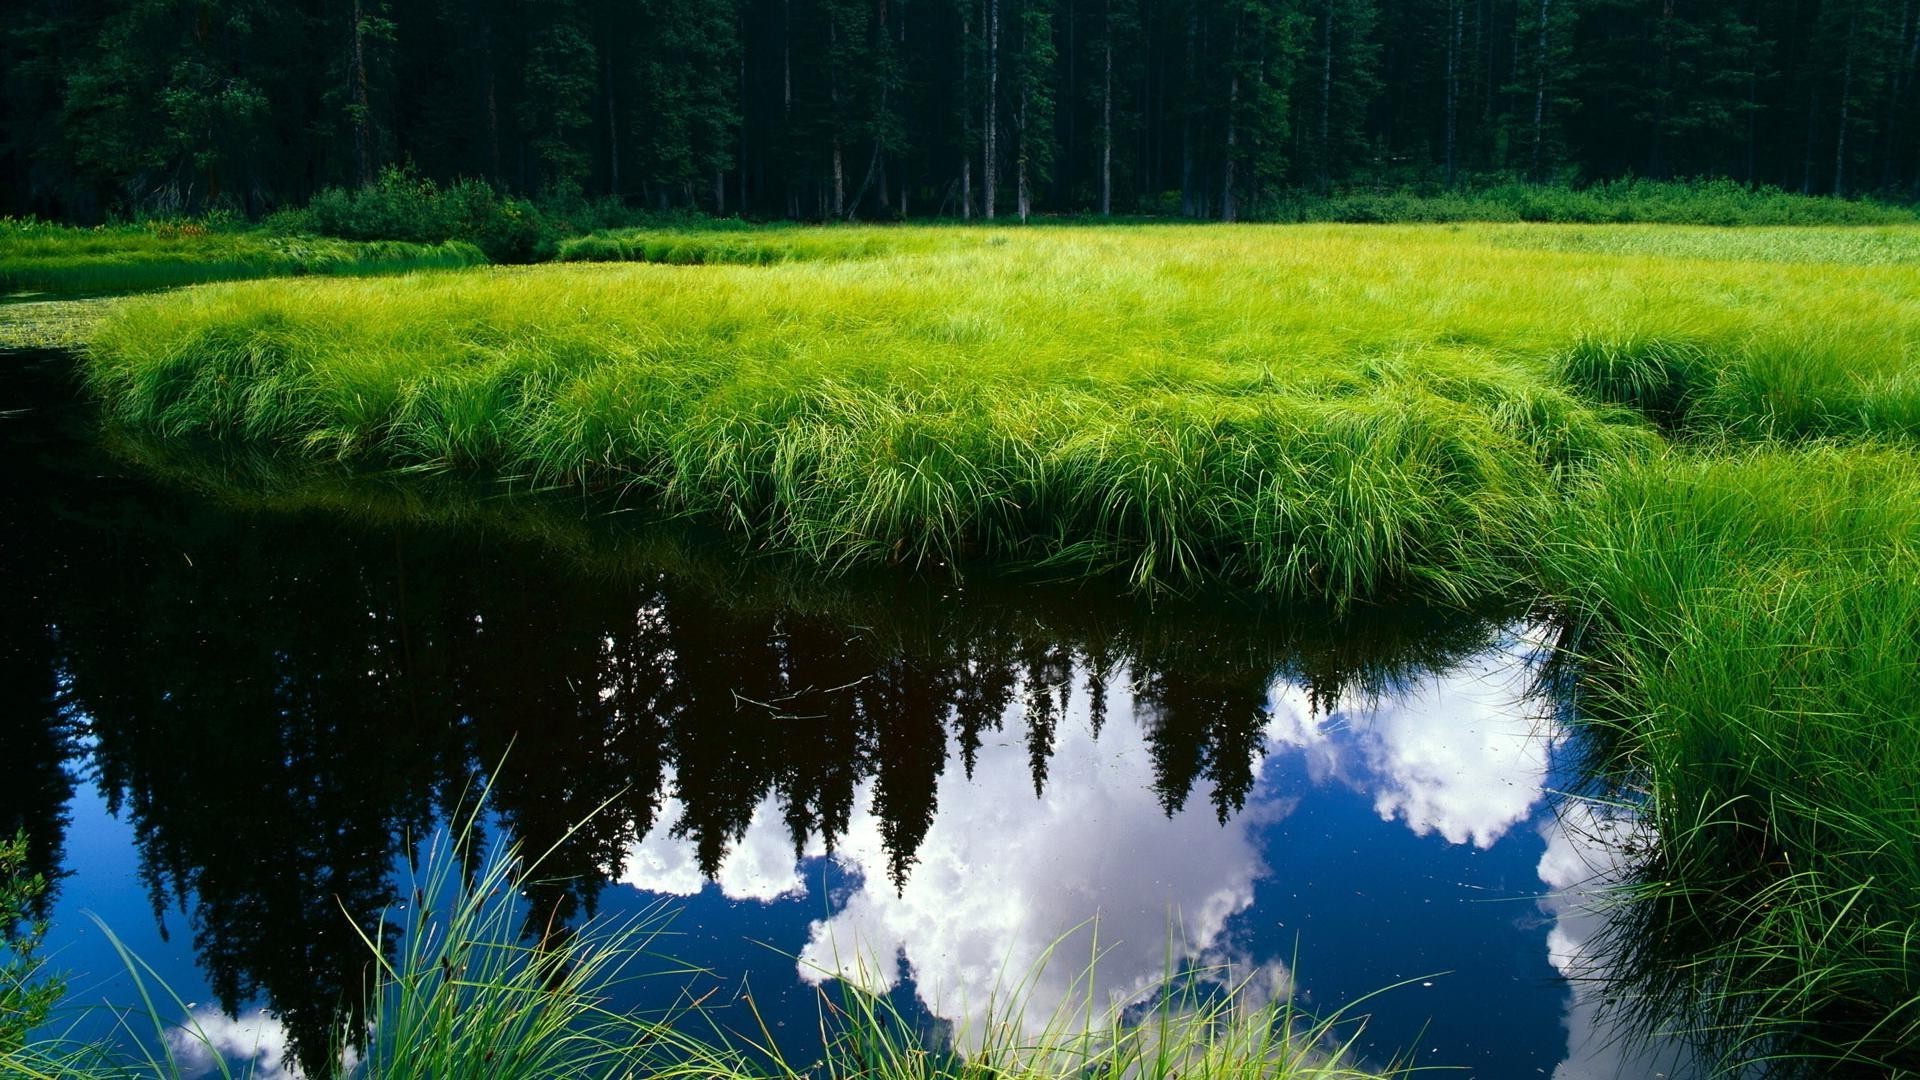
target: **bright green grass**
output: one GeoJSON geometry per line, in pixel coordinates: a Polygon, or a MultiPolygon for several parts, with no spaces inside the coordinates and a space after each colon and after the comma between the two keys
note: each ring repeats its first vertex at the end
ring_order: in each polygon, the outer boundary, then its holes
{"type": "MultiPolygon", "coordinates": [[[[1620,256],[1516,248],[1486,228],[1171,227],[1118,230],[784,230],[858,251],[883,234],[915,253],[762,267],[555,267],[398,281],[314,281],[228,286],[126,305],[92,340],[93,383],[118,419],[166,434],[211,433],[371,461],[490,469],[550,481],[635,485],[668,508],[739,525],[759,540],[823,559],[945,560],[975,554],[1167,581],[1217,575],[1277,593],[1353,597],[1410,589],[1455,598],[1503,588],[1536,527],[1530,514],[1562,466],[1631,454],[1655,441],[1636,421],[1585,398],[1571,356],[1586,342],[1701,341],[1713,356],[1795,357],[1815,350],[1832,362],[1810,377],[1901,405],[1920,318],[1920,271],[1905,265],[1846,267],[1620,256]]],[[[779,238],[782,230],[709,234],[779,238]]]]}
{"type": "Polygon", "coordinates": [[[1920,459],[1906,449],[1824,447],[1736,452],[1718,458],[1679,453],[1602,471],[1580,485],[1543,549],[1547,587],[1588,623],[1582,650],[1588,692],[1584,711],[1616,783],[1648,793],[1641,807],[1661,841],[1637,884],[1642,898],[1615,936],[1643,1012],[1691,1018],[1709,1046],[1737,1061],[1772,1053],[1907,1069],[1920,1068],[1920,459]]]}
{"type": "Polygon", "coordinates": [[[210,230],[197,226],[127,226],[84,229],[11,219],[0,220],[0,293],[104,294],[147,290],[209,281],[308,274],[374,274],[480,265],[487,261],[476,247],[458,242],[434,245],[396,242],[360,242],[210,230]]]}
{"type": "Polygon", "coordinates": [[[801,261],[858,259],[939,250],[983,242],[978,234],[923,229],[777,226],[763,229],[714,225],[698,229],[642,228],[605,231],[560,242],[555,259],[562,262],[644,262],[689,265],[714,263],[756,265],[801,261]]]}

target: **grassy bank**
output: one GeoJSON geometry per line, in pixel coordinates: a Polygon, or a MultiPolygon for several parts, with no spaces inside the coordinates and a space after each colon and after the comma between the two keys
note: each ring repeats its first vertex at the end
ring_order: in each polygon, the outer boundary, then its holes
{"type": "Polygon", "coordinates": [[[1586,718],[1614,787],[1648,792],[1641,805],[1661,840],[1639,877],[1641,900],[1614,929],[1615,963],[1646,1016],[1690,1017],[1707,1047],[1732,1062],[1768,1058],[1822,1070],[1837,1060],[1884,1070],[1920,1068],[1920,725],[1920,457],[1901,449],[1823,446],[1806,449],[1769,448],[1711,456],[1678,454],[1601,472],[1583,482],[1543,549],[1547,585],[1581,619],[1586,718]]]}
{"type": "Polygon", "coordinates": [[[481,265],[488,261],[478,249],[466,243],[423,244],[393,241],[362,242],[295,236],[279,236],[257,231],[220,231],[196,224],[117,226],[83,229],[30,221],[0,220],[0,293],[99,294],[131,292],[205,282],[278,276],[380,274],[481,265]]]}
{"type": "MultiPolygon", "coordinates": [[[[1177,228],[898,232],[911,254],[757,267],[551,267],[407,281],[244,284],[126,305],[93,336],[91,378],[116,419],[171,435],[202,433],[388,464],[489,469],[539,482],[631,487],[670,509],[735,525],[757,540],[824,560],[946,561],[976,555],[1090,571],[1119,569],[1139,581],[1221,577],[1272,592],[1347,598],[1408,590],[1456,598],[1510,587],[1536,528],[1535,509],[1564,466],[1637,453],[1656,440],[1637,415],[1591,398],[1631,379],[1606,365],[1644,342],[1683,343],[1707,365],[1743,357],[1746,397],[1715,412],[1729,424],[1773,424],[1784,385],[1827,408],[1822,386],[1902,405],[1920,319],[1912,265],[1842,266],[1598,253],[1516,245],[1509,229],[1177,228]],[[1813,350],[1832,360],[1815,378],[1782,362],[1813,350]]],[[[869,243],[867,232],[796,230],[813,242],[869,243]]]]}

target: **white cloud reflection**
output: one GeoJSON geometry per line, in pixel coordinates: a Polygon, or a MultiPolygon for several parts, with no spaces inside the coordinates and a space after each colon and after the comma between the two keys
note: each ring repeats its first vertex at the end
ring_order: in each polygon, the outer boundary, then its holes
{"type": "MultiPolygon", "coordinates": [[[[1255,831],[1286,813],[1292,805],[1255,795],[1244,811],[1223,827],[1202,790],[1169,818],[1152,796],[1153,770],[1143,731],[1135,724],[1108,724],[1097,743],[1090,733],[1083,692],[1058,727],[1053,772],[1074,782],[1051,784],[1035,798],[1017,714],[1009,715],[1008,732],[981,747],[974,781],[950,767],[938,784],[939,811],[921,847],[917,864],[899,893],[891,884],[878,820],[869,812],[858,814],[835,855],[862,880],[836,913],[813,924],[801,957],[801,976],[816,984],[836,974],[877,992],[894,988],[902,956],[920,1000],[935,1014],[954,1022],[963,1038],[979,1038],[990,1005],[1018,983],[1023,992],[1028,1030],[1064,1021],[1090,1001],[1098,1011],[1127,1005],[1166,973],[1169,928],[1185,943],[1185,960],[1219,949],[1228,918],[1252,904],[1254,881],[1268,872],[1258,850],[1255,831]]],[[[1109,705],[1117,716],[1131,711],[1131,697],[1115,686],[1109,705]]]]}
{"type": "Polygon", "coordinates": [[[257,1008],[234,1018],[211,1006],[194,1007],[182,1025],[166,1031],[165,1040],[184,1077],[200,1077],[223,1074],[222,1064],[235,1075],[261,1080],[299,1080],[300,1074],[291,1056],[289,1036],[282,1022],[257,1008]]]}
{"type": "Polygon", "coordinates": [[[1609,975],[1607,960],[1594,946],[1606,919],[1602,891],[1620,880],[1633,858],[1628,852],[1654,840],[1648,828],[1633,819],[1614,815],[1585,802],[1569,802],[1541,829],[1549,844],[1538,865],[1539,877],[1551,892],[1541,900],[1541,908],[1555,920],[1548,938],[1548,959],[1569,983],[1569,1002],[1564,1022],[1568,1033],[1568,1054],[1554,1072],[1555,1080],[1617,1080],[1621,1078],[1654,1078],[1688,1074],[1691,1059],[1678,1044],[1653,1049],[1627,1038],[1603,1010],[1602,989],[1609,975]]]}
{"type": "MultiPolygon", "coordinates": [[[[1528,694],[1544,642],[1535,628],[1518,628],[1497,647],[1377,700],[1350,694],[1316,714],[1304,688],[1283,682],[1270,688],[1265,761],[1247,807],[1223,826],[1216,820],[1204,782],[1170,818],[1154,796],[1153,762],[1122,678],[1109,693],[1112,717],[1096,742],[1090,731],[1083,684],[1059,724],[1050,772],[1061,778],[1035,797],[1019,710],[1010,710],[1004,730],[980,748],[973,780],[952,759],[939,781],[935,816],[902,889],[894,890],[870,781],[858,794],[855,813],[833,856],[857,882],[827,917],[814,921],[800,953],[800,976],[815,985],[837,976],[883,993],[907,977],[926,1008],[977,1040],[990,1005],[1016,984],[1023,992],[1030,1030],[1100,1009],[1124,1007],[1165,975],[1170,927],[1184,946],[1175,963],[1231,963],[1274,997],[1292,993],[1292,975],[1277,961],[1234,953],[1226,924],[1252,904],[1255,883],[1275,871],[1262,857],[1260,832],[1297,804],[1278,795],[1270,775],[1283,754],[1301,754],[1314,783],[1337,783],[1370,796],[1378,817],[1455,844],[1489,848],[1533,817],[1546,797],[1551,753],[1568,735],[1528,694]],[[1085,976],[1097,940],[1100,957],[1090,981],[1085,976]]],[[[716,883],[728,898],[766,901],[806,892],[777,803],[769,796],[721,866],[716,883]]],[[[681,807],[669,797],[652,832],[631,854],[622,881],[653,892],[692,896],[703,884],[690,842],[670,836],[681,807]]],[[[1555,1075],[1562,1080],[1597,1080],[1659,1063],[1612,1053],[1618,1045],[1594,1034],[1593,1001],[1576,990],[1569,1009],[1570,1053],[1555,1075]]],[[[1558,828],[1549,830],[1539,874],[1556,891],[1590,878],[1592,853],[1558,828]]],[[[1592,930],[1570,899],[1549,898],[1551,961],[1564,973],[1592,930]]]]}
{"type": "MultiPolygon", "coordinates": [[[[755,809],[744,837],[729,847],[714,880],[728,899],[766,902],[804,896],[807,891],[776,796],[769,794],[755,809]]],[[[684,897],[698,894],[706,884],[692,842],[672,836],[671,823],[681,820],[684,804],[670,793],[664,797],[655,817],[656,825],[628,854],[618,881],[652,893],[684,897]]],[[[674,791],[675,773],[668,769],[661,790],[674,791]]]]}
{"type": "Polygon", "coordinates": [[[1418,835],[1437,833],[1452,843],[1489,848],[1517,824],[1527,820],[1544,797],[1551,751],[1566,735],[1528,697],[1541,644],[1536,633],[1520,633],[1507,646],[1489,650],[1445,672],[1433,674],[1389,697],[1372,699],[1349,692],[1323,714],[1310,710],[1305,689],[1281,682],[1270,691],[1268,736],[1273,742],[1305,753],[1311,773],[1318,780],[1334,779],[1373,796],[1375,810],[1384,821],[1401,820],[1418,835]]]}

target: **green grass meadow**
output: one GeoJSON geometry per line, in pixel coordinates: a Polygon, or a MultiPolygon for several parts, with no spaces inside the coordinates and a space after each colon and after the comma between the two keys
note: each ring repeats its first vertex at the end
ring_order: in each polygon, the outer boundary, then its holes
{"type": "Polygon", "coordinates": [[[980,560],[1062,574],[1113,574],[1146,588],[1220,585],[1338,604],[1535,597],[1570,623],[1597,769],[1662,838],[1621,909],[1622,947],[1637,957],[1628,1006],[1678,1017],[1724,1058],[1913,1069],[1920,1033],[1920,315],[1920,226],[1756,228],[1499,224],[766,229],[609,232],[562,244],[560,265],[387,278],[274,280],[210,286],[121,302],[87,332],[86,375],[112,423],[161,439],[245,444],[307,459],[488,475],[524,486],[618,489],[647,505],[831,567],[894,562],[929,568],[980,560]]]}

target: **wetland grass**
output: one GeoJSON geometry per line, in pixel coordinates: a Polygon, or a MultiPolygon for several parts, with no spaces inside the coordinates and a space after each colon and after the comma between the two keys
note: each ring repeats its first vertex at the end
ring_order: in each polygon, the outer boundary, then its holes
{"type": "Polygon", "coordinates": [[[756,543],[829,564],[986,558],[1074,573],[1116,571],[1141,584],[1217,579],[1290,598],[1470,600],[1500,593],[1542,596],[1581,624],[1581,698],[1611,779],[1626,787],[1660,836],[1618,923],[1628,997],[1665,1025],[1697,1032],[1722,1058],[1911,1069],[1920,1027],[1920,575],[1920,276],[1913,228],[1816,229],[1768,235],[1633,227],[1318,227],[900,230],[914,250],[753,266],[566,266],[385,281],[288,281],[203,288],[125,304],[90,334],[87,374],[110,419],[166,439],[210,438],[360,464],[487,472],[529,484],[623,488],[655,508],[733,527],[756,543]]]}
{"type": "Polygon", "coordinates": [[[1920,1068],[1920,651],[1920,460],[1904,448],[1826,446],[1740,450],[1719,456],[1679,453],[1601,471],[1581,484],[1543,550],[1547,585],[1582,619],[1583,715],[1610,787],[1645,792],[1637,808],[1660,839],[1628,891],[1610,944],[1635,1009],[1666,1026],[1681,1022],[1725,1064],[1759,1060],[1820,1071],[1839,1063],[1889,1070],[1920,1068]]]}
{"type": "Polygon", "coordinates": [[[96,295],[142,291],[206,282],[278,276],[380,274],[481,265],[487,261],[479,249],[465,243],[352,242],[325,238],[273,236],[258,232],[212,230],[196,224],[80,228],[4,218],[0,223],[0,293],[41,293],[57,295],[96,295]]]}

